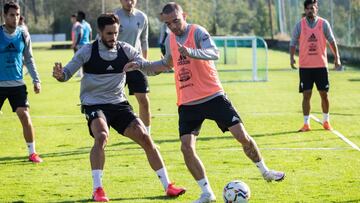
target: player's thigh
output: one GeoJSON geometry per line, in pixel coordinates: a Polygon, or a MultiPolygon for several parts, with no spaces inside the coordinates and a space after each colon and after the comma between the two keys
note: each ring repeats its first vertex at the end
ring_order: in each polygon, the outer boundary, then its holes
{"type": "Polygon", "coordinates": [[[125,136],[129,138],[144,148],[147,146],[153,145],[153,142],[150,135],[148,135],[146,129],[144,125],[138,117],[131,122],[125,130],[124,135],[125,136]]]}
{"type": "Polygon", "coordinates": [[[187,105],[180,105],[178,109],[179,118],[178,122],[179,128],[179,134],[181,138],[183,135],[190,134],[199,135],[201,127],[202,124],[205,119],[205,118],[202,114],[199,108],[199,105],[185,106],[187,105]]]}
{"type": "Polygon", "coordinates": [[[318,70],[317,68],[315,75],[314,73],[314,78],[316,86],[317,86],[317,90],[322,91],[328,92],[329,90],[330,84],[329,86],[328,72],[327,68],[319,68],[318,70]]]}
{"type": "Polygon", "coordinates": [[[91,125],[90,123],[90,128],[93,135],[95,139],[107,140],[105,139],[107,139],[109,135],[109,131],[108,126],[106,121],[103,117],[99,117],[97,118],[92,120],[91,125]]]}
{"type": "Polygon", "coordinates": [[[148,93],[150,92],[147,76],[142,73],[141,71],[135,70],[136,71],[131,71],[126,73],[126,82],[128,86],[129,90],[129,94],[132,95],[135,93],[148,93]]]}
{"type": "Polygon", "coordinates": [[[206,115],[206,118],[209,119],[216,121],[216,122],[218,126],[223,132],[228,131],[228,128],[242,122],[240,117],[231,102],[225,95],[221,95],[205,103],[204,104],[204,111],[206,115]]]}
{"type": "Polygon", "coordinates": [[[307,90],[312,90],[314,82],[313,75],[314,70],[309,68],[300,68],[299,71],[299,92],[301,93],[307,90]]]}
{"type": "Polygon", "coordinates": [[[102,106],[93,105],[95,106],[89,106],[83,105],[82,108],[82,110],[85,115],[87,121],[88,131],[89,129],[89,134],[94,137],[98,136],[101,132],[106,132],[104,133],[109,134],[109,130],[108,119],[105,114],[101,107],[102,106]]]}
{"type": "Polygon", "coordinates": [[[243,123],[239,123],[234,125],[230,127],[229,126],[229,130],[235,139],[239,141],[240,143],[244,143],[248,142],[249,138],[248,140],[248,134],[243,123]]]}

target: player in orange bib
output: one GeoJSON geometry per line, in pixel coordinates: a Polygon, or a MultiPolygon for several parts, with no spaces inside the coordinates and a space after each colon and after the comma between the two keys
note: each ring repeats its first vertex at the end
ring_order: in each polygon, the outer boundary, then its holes
{"type": "Polygon", "coordinates": [[[178,111],[179,113],[179,132],[181,143],[181,148],[187,168],[198,183],[202,191],[199,199],[195,200],[196,203],[215,202],[216,198],[206,175],[205,168],[196,152],[196,139],[199,134],[202,123],[206,119],[214,120],[223,132],[230,131],[234,137],[242,146],[245,153],[255,164],[259,169],[265,180],[270,181],[280,181],[284,179],[285,173],[268,169],[253,138],[246,131],[241,119],[222,88],[214,62],[219,56],[219,52],[206,29],[198,25],[186,23],[186,17],[180,5],[172,2],[165,5],[161,14],[165,23],[171,31],[170,35],[165,42],[166,54],[162,60],[154,62],[144,62],[141,64],[134,62],[128,63],[124,69],[127,71],[135,68],[139,68],[148,75],[155,75],[168,70],[174,67],[174,77],[176,85],[178,111]]]}
{"type": "Polygon", "coordinates": [[[321,103],[323,114],[323,128],[330,131],[332,128],[329,121],[329,107],[328,92],[329,88],[328,73],[327,67],[328,65],[326,47],[326,41],[328,41],[334,56],[335,69],[341,67],[340,57],[338,51],[336,42],[333,33],[329,24],[326,20],[318,16],[317,17],[318,7],[317,0],[305,0],[304,3],[305,17],[295,26],[290,44],[290,62],[292,68],[296,69],[295,64],[296,63],[294,57],[296,49],[296,46],[299,42],[299,75],[300,77],[299,92],[303,93],[303,97],[302,106],[304,118],[304,125],[298,132],[302,132],[310,131],[310,101],[312,93],[313,84],[315,83],[320,94],[321,98],[321,103]]]}

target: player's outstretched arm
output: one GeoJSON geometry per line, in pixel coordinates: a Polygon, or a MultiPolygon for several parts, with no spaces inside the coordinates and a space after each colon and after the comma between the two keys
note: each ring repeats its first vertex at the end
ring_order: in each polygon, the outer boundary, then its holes
{"type": "Polygon", "coordinates": [[[62,64],[59,62],[55,62],[53,69],[53,77],[59,81],[62,82],[65,80],[65,76],[63,71],[62,64]]]}

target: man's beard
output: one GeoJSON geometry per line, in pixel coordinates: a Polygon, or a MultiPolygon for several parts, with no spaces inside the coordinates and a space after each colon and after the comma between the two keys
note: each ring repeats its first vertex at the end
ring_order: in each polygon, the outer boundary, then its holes
{"type": "Polygon", "coordinates": [[[104,45],[109,49],[112,49],[116,46],[114,45],[113,44],[111,41],[111,45],[110,47],[107,41],[106,43],[106,41],[102,39],[104,45]]]}

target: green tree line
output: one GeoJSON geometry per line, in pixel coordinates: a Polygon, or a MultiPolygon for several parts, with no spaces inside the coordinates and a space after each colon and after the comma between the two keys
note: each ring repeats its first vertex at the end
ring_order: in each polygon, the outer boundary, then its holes
{"type": "MultiPolygon", "coordinates": [[[[267,38],[283,38],[288,39],[296,22],[301,18],[301,14],[303,10],[302,0],[178,0],[177,3],[179,3],[187,14],[187,20],[192,23],[197,23],[207,28],[212,35],[233,35],[237,36],[250,35],[255,35],[267,38]],[[279,15],[284,15],[284,21],[279,21],[279,15]],[[287,29],[280,30],[281,25],[287,29]],[[280,14],[281,8],[284,13],[280,14]]],[[[17,0],[22,9],[22,13],[26,18],[29,29],[31,33],[66,33],[69,40],[71,25],[70,20],[70,16],[80,10],[84,11],[87,15],[87,19],[93,27],[94,32],[96,32],[96,19],[103,9],[107,12],[111,12],[120,7],[119,0],[25,0],[17,0]]],[[[341,39],[341,42],[360,45],[360,35],[354,34],[360,32],[360,0],[327,0],[325,1],[319,1],[320,10],[319,8],[320,15],[328,19],[332,16],[335,33],[336,37],[341,39]],[[329,2],[332,2],[334,13],[330,13],[329,2]]],[[[143,11],[148,15],[150,28],[149,38],[155,42],[159,34],[160,22],[158,18],[162,8],[168,1],[164,0],[138,0],[137,8],[143,11]]],[[[0,0],[1,7],[8,0],[0,0]]]]}

